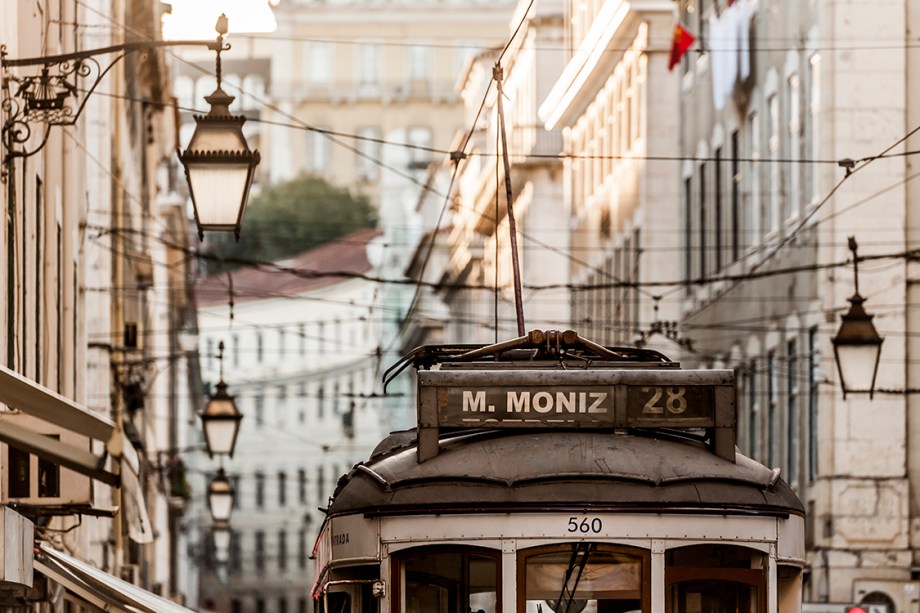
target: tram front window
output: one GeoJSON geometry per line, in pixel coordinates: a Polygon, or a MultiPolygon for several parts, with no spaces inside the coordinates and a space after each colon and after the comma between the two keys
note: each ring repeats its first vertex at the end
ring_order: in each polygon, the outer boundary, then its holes
{"type": "Polygon", "coordinates": [[[525,557],[525,575],[526,613],[625,613],[643,610],[643,601],[645,594],[643,579],[644,557],[603,548],[591,543],[578,543],[561,548],[553,548],[549,551],[533,553],[525,557]]]}
{"type": "Polygon", "coordinates": [[[498,554],[456,550],[429,550],[414,552],[399,558],[400,593],[397,601],[399,613],[498,613],[498,554]]]}
{"type": "Polygon", "coordinates": [[[682,547],[669,551],[666,557],[666,580],[668,584],[668,613],[761,613],[765,610],[766,562],[764,554],[741,546],[715,544],[682,547]]]}

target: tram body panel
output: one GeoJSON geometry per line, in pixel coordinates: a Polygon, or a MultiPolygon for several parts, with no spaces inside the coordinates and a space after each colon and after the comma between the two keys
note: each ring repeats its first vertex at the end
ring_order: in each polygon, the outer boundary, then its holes
{"type": "Polygon", "coordinates": [[[652,539],[663,540],[692,540],[701,541],[719,539],[740,542],[776,542],[783,523],[790,521],[800,523],[801,518],[791,517],[785,519],[752,517],[685,515],[650,516],[635,514],[598,514],[547,513],[463,516],[428,516],[383,518],[379,538],[386,543],[418,543],[451,541],[492,540],[497,538],[542,540],[548,542],[583,540],[618,540],[649,543],[652,539]],[[584,524],[586,532],[580,531],[584,524]]]}

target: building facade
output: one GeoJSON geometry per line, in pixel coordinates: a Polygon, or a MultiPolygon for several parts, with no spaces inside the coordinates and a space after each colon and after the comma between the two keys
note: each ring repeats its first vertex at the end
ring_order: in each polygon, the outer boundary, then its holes
{"type": "MultiPolygon", "coordinates": [[[[263,613],[301,613],[312,610],[312,547],[328,500],[340,475],[366,456],[381,438],[383,426],[379,399],[377,339],[380,316],[376,303],[377,284],[360,277],[372,273],[366,251],[379,232],[366,229],[277,263],[277,269],[246,268],[205,278],[197,286],[203,377],[213,387],[222,375],[244,416],[233,458],[224,466],[235,489],[236,506],[231,519],[232,536],[228,562],[223,569],[214,559],[207,507],[198,504],[194,512],[201,577],[199,605],[204,610],[263,613]],[[223,359],[219,361],[221,341],[224,345],[223,359]]],[[[204,491],[217,466],[199,454],[191,472],[196,491],[204,491]]]]}
{"type": "Polygon", "coordinates": [[[698,40],[675,70],[680,76],[682,286],[683,329],[696,350],[684,356],[688,364],[735,368],[739,381],[739,441],[741,450],[769,466],[775,466],[808,505],[805,601],[815,611],[839,602],[870,604],[888,612],[917,611],[917,516],[916,406],[913,397],[913,263],[898,255],[915,247],[911,158],[899,155],[912,149],[911,127],[917,123],[914,52],[904,53],[910,27],[918,20],[918,7],[912,2],[889,2],[868,7],[827,2],[687,1],[679,3],[680,20],[698,40]],[[859,258],[873,258],[859,265],[859,289],[884,341],[875,395],[841,395],[831,340],[856,288],[848,239],[857,239],[859,258]],[[884,49],[866,40],[868,30],[885,43],[884,49]],[[896,157],[871,159],[884,151],[896,157]]]}
{"type": "Polygon", "coordinates": [[[201,386],[186,376],[190,356],[179,347],[180,330],[195,326],[188,306],[188,234],[170,158],[176,143],[168,76],[161,53],[94,54],[90,51],[110,46],[159,40],[159,7],[145,2],[95,0],[87,2],[16,2],[5,6],[0,38],[3,45],[2,200],[3,301],[0,313],[3,323],[0,425],[0,501],[5,519],[17,515],[31,522],[24,538],[28,572],[20,582],[0,578],[0,607],[13,606],[26,610],[61,611],[78,607],[128,611],[144,600],[166,610],[182,611],[185,595],[178,581],[184,552],[179,522],[188,494],[181,479],[181,437],[174,426],[190,414],[192,392],[201,386]]]}
{"type": "Polygon", "coordinates": [[[659,51],[667,46],[673,26],[672,8],[667,2],[572,2],[567,5],[566,35],[571,52],[564,70],[540,108],[547,128],[562,129],[565,145],[565,198],[570,208],[572,307],[572,326],[583,335],[601,343],[629,345],[639,342],[674,353],[673,339],[653,333],[658,325],[677,319],[678,298],[672,295],[646,290],[642,286],[670,278],[678,227],[673,195],[676,173],[673,164],[660,160],[676,151],[678,119],[672,108],[677,94],[674,79],[667,72],[667,56],[659,51]]]}

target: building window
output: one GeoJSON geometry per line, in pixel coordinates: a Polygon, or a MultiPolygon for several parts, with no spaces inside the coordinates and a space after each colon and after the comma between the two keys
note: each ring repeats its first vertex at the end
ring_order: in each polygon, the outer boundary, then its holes
{"type": "Polygon", "coordinates": [[[748,217],[745,229],[748,237],[747,245],[754,245],[760,243],[761,227],[763,210],[761,190],[760,159],[761,138],[758,112],[753,112],[749,115],[747,124],[748,132],[747,172],[749,201],[747,209],[748,217]]]}
{"type": "Polygon", "coordinates": [[[716,272],[722,268],[723,233],[725,229],[723,225],[722,186],[723,171],[722,170],[722,148],[720,147],[715,149],[714,160],[714,179],[713,202],[714,240],[714,248],[715,268],[716,272]]]}
{"type": "Polygon", "coordinates": [[[432,132],[430,128],[426,127],[412,127],[408,129],[407,138],[408,142],[409,168],[411,170],[425,170],[431,160],[432,132]]]}
{"type": "Polygon", "coordinates": [[[280,507],[286,506],[286,475],[283,471],[278,473],[278,503],[280,507]]]}
{"type": "Polygon", "coordinates": [[[276,402],[276,410],[277,422],[280,426],[284,424],[287,407],[287,389],[285,385],[280,385],[277,387],[276,402]]]}
{"type": "Polygon", "coordinates": [[[693,212],[692,181],[692,177],[685,177],[684,182],[684,259],[684,276],[687,283],[685,287],[685,293],[689,294],[691,287],[689,282],[693,277],[693,247],[692,243],[693,231],[693,212]]]}
{"type": "Polygon", "coordinates": [[[748,451],[751,458],[756,460],[760,457],[759,448],[759,402],[757,385],[758,381],[757,364],[757,360],[752,360],[748,368],[749,375],[747,388],[749,417],[748,426],[748,451]]]}
{"type": "Polygon", "coordinates": [[[254,411],[256,426],[262,426],[264,422],[264,398],[263,394],[260,390],[253,398],[254,407],[254,411]]]}
{"type": "Polygon", "coordinates": [[[381,79],[382,67],[383,49],[379,43],[367,41],[357,41],[357,75],[360,91],[369,94],[374,92],[381,79]]]}
{"type": "Polygon", "coordinates": [[[356,172],[360,181],[371,183],[378,181],[380,173],[381,145],[381,132],[379,127],[362,127],[357,130],[356,149],[356,172]]]}
{"type": "Polygon", "coordinates": [[[263,571],[265,567],[265,536],[263,531],[257,530],[255,534],[254,564],[257,571],[263,571]]]}
{"type": "Polygon", "coordinates": [[[318,419],[322,420],[324,418],[325,404],[325,397],[324,388],[323,384],[319,384],[317,391],[317,413],[318,419]]]}
{"type": "Polygon", "coordinates": [[[310,173],[321,173],[327,171],[331,162],[331,142],[324,132],[320,131],[310,131],[307,135],[307,168],[310,173]]]}
{"type": "Polygon", "coordinates": [[[780,221],[782,194],[780,155],[780,113],[778,96],[774,95],[769,96],[767,103],[767,126],[768,148],[770,161],[768,165],[769,185],[769,199],[767,209],[766,231],[771,232],[778,230],[780,221]]]}
{"type": "Polygon", "coordinates": [[[258,362],[262,362],[263,358],[263,349],[264,351],[263,342],[263,337],[261,333],[257,331],[255,335],[256,341],[256,358],[258,362]]]}
{"type": "Polygon", "coordinates": [[[240,500],[242,499],[241,490],[241,479],[240,475],[231,475],[229,478],[234,491],[236,493],[233,497],[232,504],[232,508],[236,509],[240,508],[240,500]]]}
{"type": "Polygon", "coordinates": [[[768,467],[776,467],[778,458],[776,423],[778,415],[778,376],[776,370],[776,354],[772,351],[768,353],[766,366],[767,386],[767,437],[766,450],[767,454],[766,463],[768,467]]]}
{"type": "MultiPolygon", "coordinates": [[[[804,142],[805,154],[812,162],[820,159],[819,125],[818,120],[820,109],[820,56],[814,54],[808,61],[808,75],[805,81],[805,87],[807,88],[806,101],[807,108],[804,117],[805,124],[804,129],[804,142]]],[[[810,201],[815,201],[819,196],[819,188],[815,171],[815,163],[802,163],[804,174],[804,195],[810,201]]]]}
{"type": "Polygon", "coordinates": [[[297,550],[298,567],[303,570],[306,567],[307,555],[307,535],[306,530],[300,529],[298,533],[298,552],[297,550]]]}
{"type": "Polygon", "coordinates": [[[251,74],[243,77],[240,103],[243,110],[258,110],[265,102],[265,82],[261,75],[251,74]]]}
{"type": "Polygon", "coordinates": [[[278,566],[280,570],[285,570],[287,566],[287,536],[285,530],[279,530],[278,535],[277,551],[278,559],[278,566]]]}
{"type": "Polygon", "coordinates": [[[229,570],[232,572],[240,572],[242,565],[241,533],[238,531],[233,531],[231,535],[229,551],[229,570]]]}
{"type": "Polygon", "coordinates": [[[325,484],[325,480],[324,469],[321,465],[317,470],[317,497],[318,505],[322,506],[325,502],[324,494],[325,484]]]}
{"type": "Polygon", "coordinates": [[[263,508],[265,501],[265,482],[264,475],[258,471],[255,475],[255,503],[257,508],[263,508]]]}
{"type": "Polygon", "coordinates": [[[257,598],[255,602],[255,613],[266,613],[265,602],[263,598],[257,598]]]}
{"type": "Polygon", "coordinates": [[[410,81],[417,82],[421,81],[426,82],[430,81],[432,74],[432,41],[414,40],[407,41],[407,65],[408,77],[410,81]]]}
{"type": "Polygon", "coordinates": [[[279,358],[283,358],[285,354],[286,344],[286,337],[285,330],[282,326],[278,330],[278,350],[279,358]]]}
{"type": "MultiPolygon", "coordinates": [[[[798,75],[791,75],[787,81],[786,93],[787,131],[785,142],[785,157],[789,160],[794,160],[802,158],[800,130],[800,118],[799,79],[798,75]]],[[[785,197],[786,219],[799,217],[801,205],[799,186],[799,175],[802,165],[791,163],[782,165],[786,175],[785,186],[785,197]]]]}
{"type": "Polygon", "coordinates": [[[302,356],[306,354],[306,344],[307,346],[306,337],[306,328],[305,324],[298,324],[298,342],[299,352],[302,356]]]}
{"type": "Polygon", "coordinates": [[[306,80],[309,85],[331,85],[334,68],[334,48],[332,42],[320,41],[311,41],[306,44],[306,80]]]}
{"type": "Polygon", "coordinates": [[[787,429],[786,437],[787,453],[787,472],[789,484],[796,484],[798,480],[798,463],[799,459],[798,444],[800,430],[799,425],[798,399],[799,393],[798,376],[797,344],[795,339],[790,339],[787,344],[787,375],[786,390],[787,394],[786,405],[787,419],[786,423],[787,429]]]}
{"type": "Polygon", "coordinates": [[[698,230],[699,238],[699,278],[705,278],[708,271],[707,244],[707,206],[708,206],[706,186],[706,172],[707,170],[705,162],[699,165],[698,188],[699,226],[698,230]]]}
{"type": "Polygon", "coordinates": [[[740,203],[741,175],[739,156],[740,152],[739,132],[736,130],[731,133],[731,192],[730,196],[731,200],[730,206],[731,224],[731,250],[732,260],[736,261],[740,258],[742,242],[742,238],[740,235],[740,225],[741,207],[740,203]]]}
{"type": "Polygon", "coordinates": [[[808,401],[808,477],[809,481],[814,481],[818,474],[818,389],[820,378],[819,364],[818,333],[816,328],[811,328],[809,332],[808,401]]]}
{"type": "Polygon", "coordinates": [[[304,505],[307,501],[307,475],[305,469],[298,469],[298,501],[304,505]]]}

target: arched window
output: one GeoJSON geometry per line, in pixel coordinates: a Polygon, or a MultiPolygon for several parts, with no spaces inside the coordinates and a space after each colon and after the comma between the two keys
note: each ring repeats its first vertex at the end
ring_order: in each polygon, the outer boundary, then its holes
{"type": "Polygon", "coordinates": [[[500,552],[484,548],[456,546],[416,548],[394,556],[398,566],[396,590],[393,601],[402,605],[396,609],[400,613],[425,613],[443,611],[494,613],[500,609],[500,552]]]}
{"type": "Polygon", "coordinates": [[[528,610],[559,611],[608,611],[620,613],[650,610],[650,557],[648,552],[640,549],[614,546],[598,543],[579,542],[562,545],[536,548],[519,552],[518,572],[523,575],[523,588],[528,610]]]}
{"type": "Polygon", "coordinates": [[[671,613],[684,613],[690,611],[732,611],[738,613],[763,613],[766,609],[766,574],[767,562],[765,554],[752,549],[733,545],[708,544],[683,547],[668,551],[666,557],[666,612],[671,613]]]}

